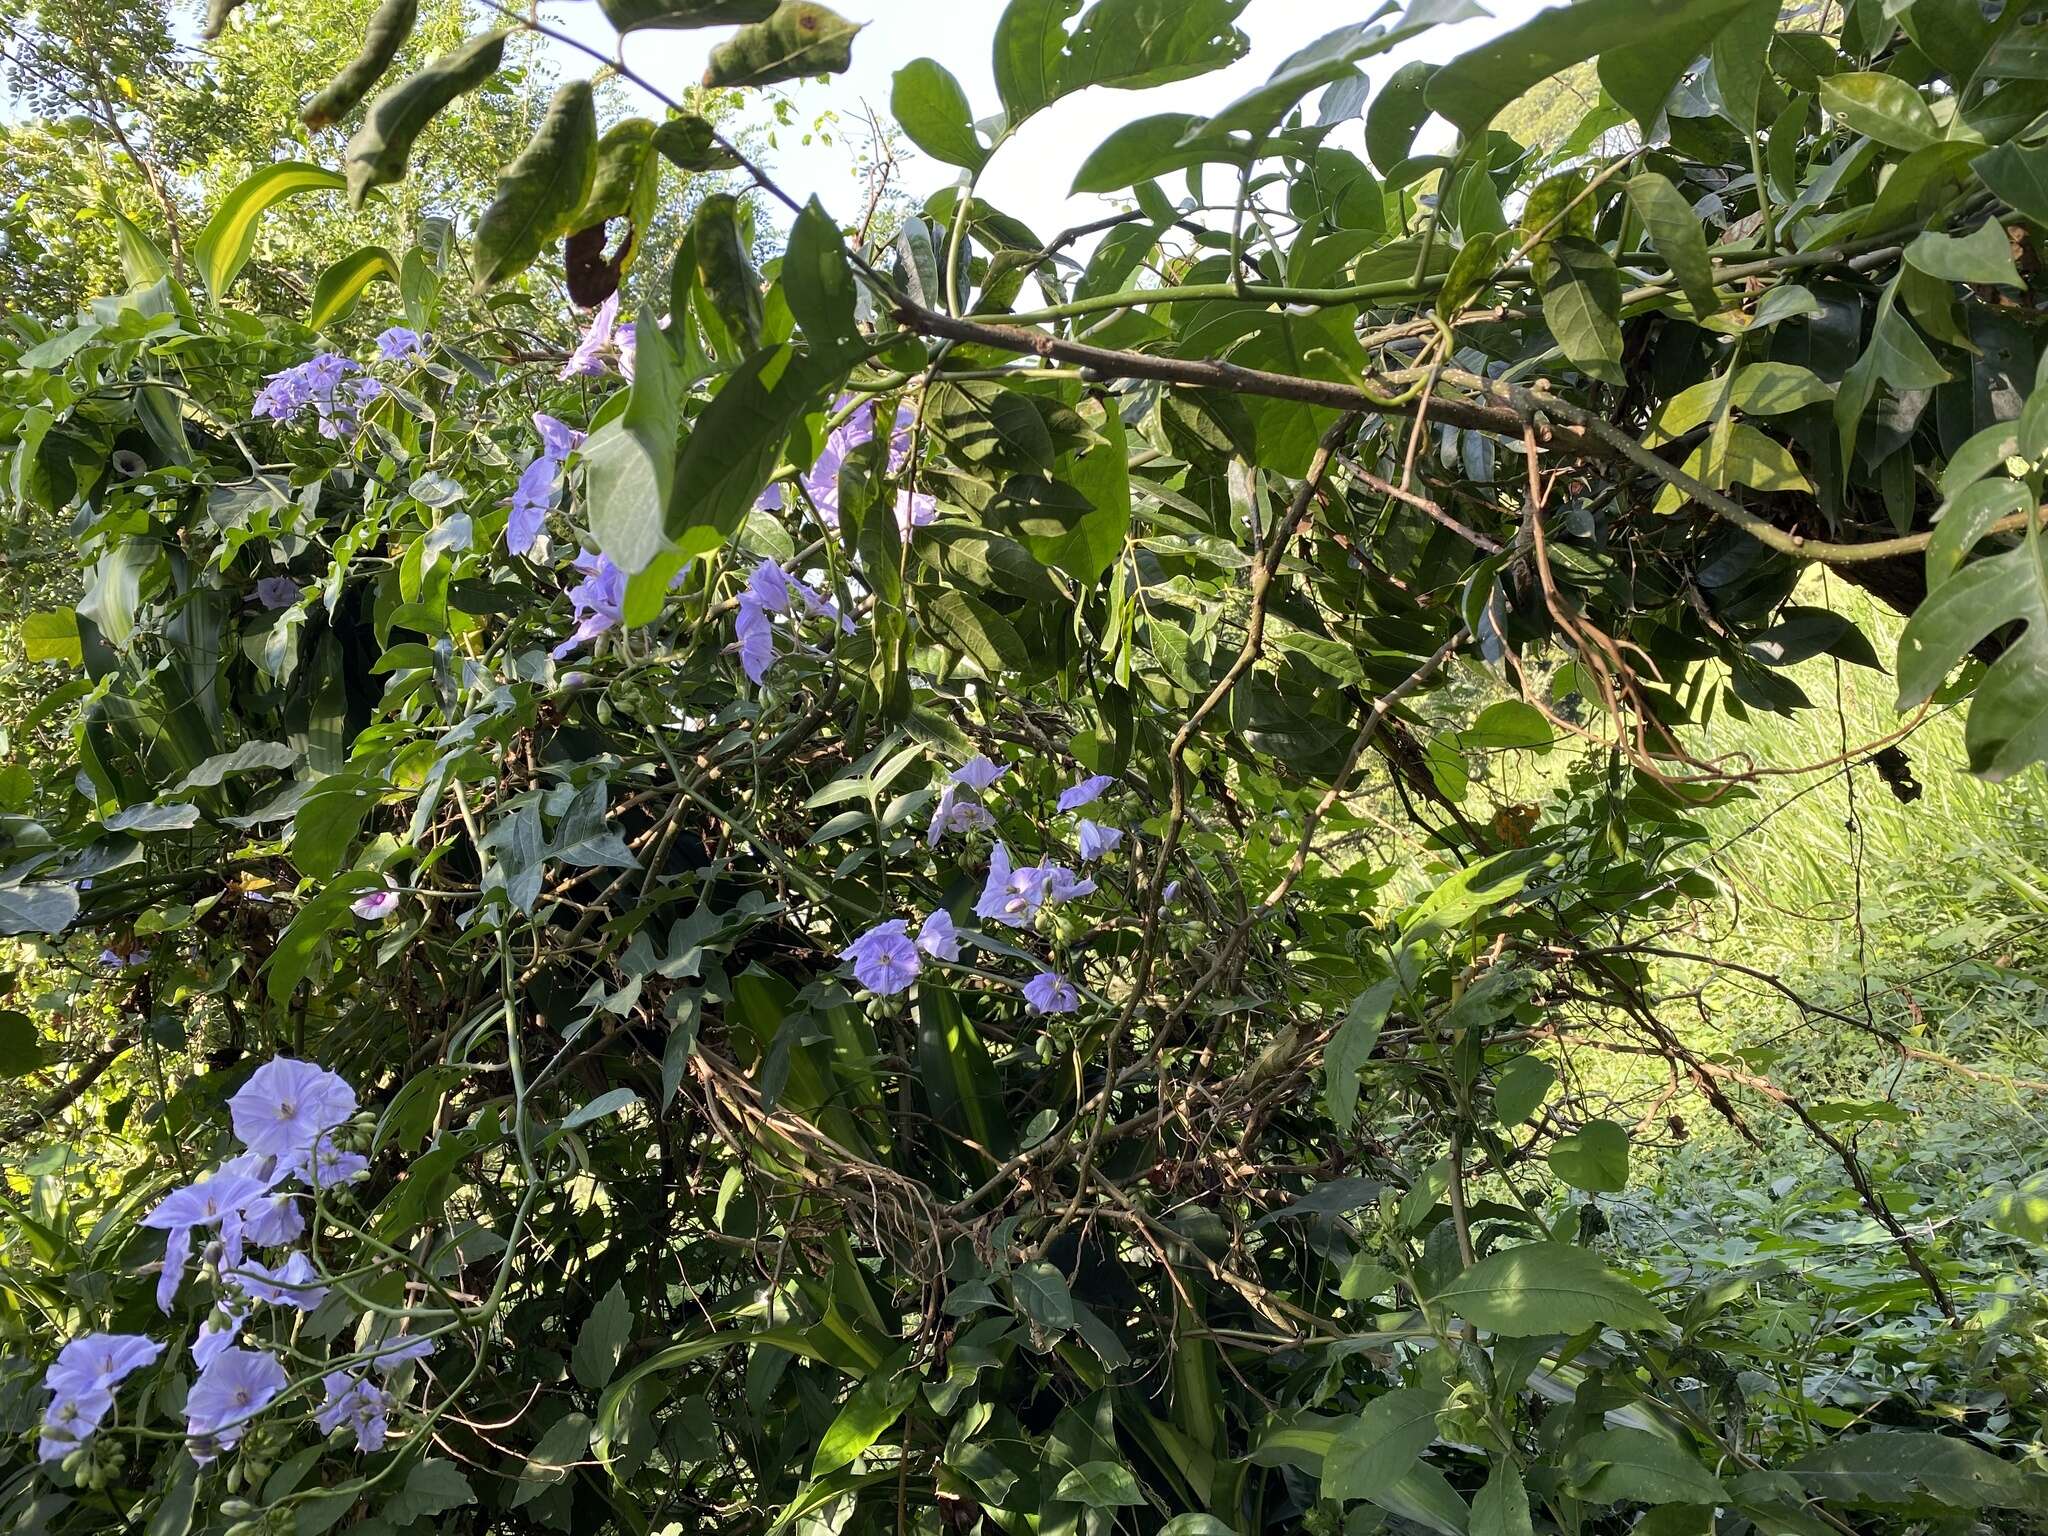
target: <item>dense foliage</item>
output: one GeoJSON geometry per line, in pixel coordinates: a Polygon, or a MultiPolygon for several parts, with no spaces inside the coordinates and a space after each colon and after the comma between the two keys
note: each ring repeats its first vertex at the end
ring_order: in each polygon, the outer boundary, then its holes
{"type": "MultiPolygon", "coordinates": [[[[0,1011],[0,1069],[22,1078],[82,1016],[98,1038],[7,1129],[26,1148],[0,1199],[0,1521],[21,1532],[622,1531],[1713,1533],[2028,1531],[2045,1515],[2039,1299],[2025,1255],[2048,1236],[2048,1194],[1982,1145],[1945,1171],[1884,1153],[1908,1068],[1995,1082],[1856,997],[1821,1006],[1769,969],[1746,970],[1836,1035],[1820,1056],[1704,1046],[1680,1014],[1719,1005],[1699,950],[1736,893],[1713,860],[1755,784],[1803,770],[1909,802],[1922,791],[1898,742],[1953,712],[1975,773],[2015,783],[2048,754],[2048,571],[2035,516],[2048,450],[2033,280],[2048,190],[2048,24],[2010,2],[1864,0],[1817,18],[1749,0],[1578,0],[1440,66],[1371,63],[1475,7],[1437,0],[1341,25],[1212,117],[1142,116],[1081,157],[1075,187],[1122,200],[1094,227],[1034,232],[975,193],[1020,126],[1078,91],[1194,79],[1243,55],[1235,0],[1011,0],[993,26],[994,104],[922,59],[895,74],[897,127],[962,178],[888,226],[787,195],[692,99],[655,122],[568,78],[477,200],[421,218],[411,241],[329,249],[297,285],[248,279],[267,223],[300,206],[363,207],[441,174],[427,134],[491,90],[532,19],[404,55],[416,8],[387,0],[307,113],[331,153],[273,157],[170,242],[116,211],[122,291],[0,337],[1,497],[75,549],[81,595],[22,622],[27,657],[58,679],[10,728],[0,919],[30,969],[89,958],[104,980],[0,1011]],[[1762,1151],[1785,1176],[1659,1240],[1622,1194],[1692,1118],[1762,1151]],[[1600,96],[1565,132],[1524,145],[1495,122],[1558,71],[1591,65],[1600,96]],[[1840,682],[1896,630],[1897,725],[1851,740],[1840,682]],[[1591,1052],[1655,1066],[1649,1095],[1588,1070],[1591,1052]],[[1800,684],[1820,658],[1838,690],[1831,718],[1800,684]],[[1724,732],[1786,715],[1770,755],[1724,732]],[[1383,805],[1423,852],[1383,852],[1383,805]],[[83,1098],[91,1135],[52,1139],[83,1098]]],[[[858,28],[812,0],[599,0],[615,27],[720,27],[704,87],[746,91],[847,66],[858,28]]]]}

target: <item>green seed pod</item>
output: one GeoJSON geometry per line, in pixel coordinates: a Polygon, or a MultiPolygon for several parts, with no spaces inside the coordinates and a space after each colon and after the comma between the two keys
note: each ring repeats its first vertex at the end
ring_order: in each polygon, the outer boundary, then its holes
{"type": "Polygon", "coordinates": [[[614,29],[621,33],[644,29],[684,29],[718,25],[761,22],[773,15],[778,0],[599,0],[600,9],[614,29]]]}
{"type": "Polygon", "coordinates": [[[678,168],[686,172],[710,172],[737,168],[740,163],[739,157],[718,143],[713,125],[701,116],[682,114],[663,123],[653,132],[653,147],[678,168]]]}
{"type": "Polygon", "coordinates": [[[769,19],[743,28],[711,53],[703,81],[704,86],[759,86],[826,73],[841,73],[850,66],[852,41],[861,27],[812,0],[783,0],[769,19]]]}
{"type": "Polygon", "coordinates": [[[384,0],[367,25],[361,50],[305,107],[301,120],[309,130],[317,131],[333,124],[355,106],[389,67],[415,28],[418,9],[417,0],[384,0]]]}
{"type": "Polygon", "coordinates": [[[764,321],[761,283],[748,258],[740,226],[740,205],[734,195],[721,193],[706,198],[695,213],[690,232],[696,256],[698,279],[740,357],[757,350],[764,321]]]}
{"type": "Polygon", "coordinates": [[[359,209],[369,189],[398,181],[405,175],[411,147],[435,115],[457,98],[485,82],[500,66],[507,31],[502,29],[474,36],[381,94],[371,103],[363,122],[349,142],[345,157],[351,205],[359,209]]]}
{"type": "Polygon", "coordinates": [[[476,287],[481,292],[515,275],[529,265],[549,243],[566,232],[591,192],[597,165],[597,128],[590,82],[581,79],[564,85],[556,93],[541,125],[520,155],[499,173],[494,198],[481,217],[476,236],[476,287]]]}

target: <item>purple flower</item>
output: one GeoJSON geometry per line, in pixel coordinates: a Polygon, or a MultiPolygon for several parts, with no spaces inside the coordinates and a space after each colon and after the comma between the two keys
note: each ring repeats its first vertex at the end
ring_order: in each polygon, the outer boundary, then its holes
{"type": "Polygon", "coordinates": [[[577,621],[576,628],[569,637],[550,652],[558,662],[579,646],[597,638],[622,622],[627,576],[606,556],[581,550],[572,562],[574,568],[585,573],[584,579],[568,591],[577,621]]]}
{"type": "Polygon", "coordinates": [[[989,875],[975,909],[977,917],[1013,928],[1022,928],[1028,924],[1047,895],[1048,876],[1042,867],[1013,868],[1007,846],[999,841],[992,854],[989,875]]]}
{"type": "Polygon", "coordinates": [[[38,1452],[39,1461],[45,1463],[61,1460],[89,1439],[114,1404],[111,1389],[101,1387],[78,1393],[64,1393],[55,1397],[46,1410],[42,1424],[38,1452]]]}
{"type": "Polygon", "coordinates": [[[255,585],[254,594],[259,604],[266,609],[274,611],[290,607],[299,601],[303,591],[299,583],[286,576],[274,576],[260,579],[255,585]]]}
{"type": "Polygon", "coordinates": [[[282,1245],[296,1240],[305,1231],[306,1223],[297,1197],[288,1193],[274,1193],[258,1199],[245,1213],[243,1220],[243,1236],[248,1242],[267,1247],[282,1245]]]}
{"type": "Polygon", "coordinates": [[[380,1373],[389,1375],[407,1364],[427,1359],[435,1352],[436,1344],[432,1338],[418,1335],[388,1337],[372,1346],[370,1365],[380,1373]]]}
{"type": "Polygon", "coordinates": [[[386,1438],[389,1399],[386,1393],[358,1373],[337,1370],[322,1377],[327,1397],[315,1416],[316,1424],[323,1434],[331,1435],[346,1425],[354,1431],[358,1451],[373,1454],[382,1449],[386,1438]]]}
{"type": "Polygon", "coordinates": [[[358,917],[368,921],[378,921],[392,914],[397,908],[401,899],[398,891],[391,887],[387,877],[387,889],[369,891],[350,904],[351,911],[358,917]]]}
{"type": "Polygon", "coordinates": [[[160,1311],[168,1315],[171,1311],[190,1261],[191,1247],[191,1228],[182,1226],[170,1229],[166,1242],[165,1253],[155,1293],[155,1299],[160,1311]]]}
{"type": "Polygon", "coordinates": [[[124,954],[111,948],[102,949],[99,959],[102,965],[115,969],[131,968],[147,964],[152,951],[142,948],[132,948],[124,954]]]}
{"type": "Polygon", "coordinates": [[[928,525],[937,520],[938,510],[935,498],[931,494],[906,490],[899,492],[895,506],[895,515],[900,534],[907,539],[913,528],[928,525]]]}
{"type": "Polygon", "coordinates": [[[960,932],[946,908],[938,908],[931,913],[920,927],[915,946],[937,961],[958,962],[962,942],[960,932]]]}
{"type": "Polygon", "coordinates": [[[936,847],[944,835],[954,832],[966,833],[994,826],[994,816],[976,802],[960,799],[957,785],[948,784],[942,791],[931,821],[927,836],[928,846],[936,847]]]}
{"type": "Polygon", "coordinates": [[[853,964],[856,977],[868,990],[882,996],[891,996],[905,991],[919,974],[921,963],[916,946],[907,936],[907,920],[898,919],[878,923],[855,939],[842,953],[841,958],[853,964]]]}
{"type": "Polygon", "coordinates": [[[383,393],[381,384],[374,379],[354,377],[363,371],[354,361],[333,353],[321,353],[301,364],[270,376],[252,404],[252,414],[282,424],[294,420],[309,407],[315,411],[321,435],[337,439],[358,429],[360,408],[383,393]]]}
{"type": "Polygon", "coordinates": [[[950,774],[952,782],[984,793],[1008,771],[1008,767],[991,759],[985,754],[978,753],[950,774]]]}
{"type": "Polygon", "coordinates": [[[359,1104],[354,1090],[338,1075],[311,1064],[280,1056],[258,1068],[247,1083],[228,1101],[234,1133],[250,1151],[290,1159],[310,1148],[321,1132],[344,1124],[354,1115],[359,1104]]]}
{"type": "Polygon", "coordinates": [[[1055,903],[1079,898],[1094,893],[1098,887],[1094,880],[1077,876],[1074,872],[1062,866],[1041,866],[1040,870],[1044,877],[1046,899],[1055,903]]]}
{"type": "Polygon", "coordinates": [[[605,371],[604,356],[612,347],[619,303],[618,296],[616,291],[600,305],[583,337],[559,373],[561,380],[602,375],[605,371]]]}
{"type": "Polygon", "coordinates": [[[224,1305],[206,1319],[190,1347],[195,1366],[203,1372],[222,1354],[237,1344],[247,1316],[246,1309],[229,1308],[224,1305]]]}
{"type": "Polygon", "coordinates": [[[1116,849],[1124,837],[1123,829],[1103,825],[1082,817],[1077,823],[1079,856],[1084,861],[1093,861],[1116,849]]]}
{"type": "Polygon", "coordinates": [[[1162,893],[1161,900],[1162,905],[1171,905],[1177,900],[1181,889],[1181,881],[1173,880],[1166,885],[1162,893]]]}
{"type": "Polygon", "coordinates": [[[1078,1006],[1078,993],[1072,984],[1054,972],[1041,971],[1023,986],[1023,994],[1031,1012],[1039,1015],[1074,1012],[1078,1006]]]}
{"type": "Polygon", "coordinates": [[[558,462],[544,456],[532,460],[522,472],[511,499],[505,537],[508,552],[514,555],[524,555],[530,550],[544,528],[547,515],[554,505],[559,487],[560,469],[558,462]]]}
{"type": "Polygon", "coordinates": [[[618,369],[622,377],[629,383],[635,381],[637,356],[637,325],[628,321],[618,325],[614,333],[614,344],[618,369]]]}
{"type": "Polygon", "coordinates": [[[423,338],[417,331],[401,326],[394,326],[387,329],[378,336],[375,342],[380,358],[385,361],[398,361],[410,356],[422,355],[424,350],[423,338]]]}
{"type": "Polygon", "coordinates": [[[315,1148],[310,1148],[292,1161],[291,1172],[315,1189],[329,1189],[345,1183],[369,1168],[369,1159],[362,1154],[340,1148],[330,1135],[323,1134],[315,1148]]]}
{"type": "Polygon", "coordinates": [[[319,1283],[318,1274],[305,1253],[294,1251],[280,1267],[272,1268],[253,1258],[246,1259],[222,1275],[252,1298],[274,1305],[288,1305],[302,1312],[311,1311],[325,1299],[330,1288],[319,1283]]]}
{"type": "Polygon", "coordinates": [[[43,1385],[60,1397],[73,1397],[102,1389],[110,1391],[131,1373],[155,1363],[166,1346],[143,1335],[94,1333],[67,1343],[45,1375],[43,1385]]]}
{"type": "Polygon", "coordinates": [[[776,659],[776,650],[772,625],[768,612],[749,594],[743,594],[739,600],[735,620],[736,646],[742,667],[749,679],[758,686],[764,682],[776,659]]]}
{"type": "Polygon", "coordinates": [[[1117,781],[1113,775],[1095,775],[1083,780],[1061,793],[1056,806],[1060,812],[1067,812],[1092,803],[1117,781]]]}
{"type": "MultiPolygon", "coordinates": [[[[267,1192],[269,1186],[260,1179],[242,1173],[219,1172],[171,1192],[140,1220],[143,1227],[171,1231],[214,1226],[267,1192]]],[[[350,1095],[349,1114],[354,1112],[353,1094],[350,1095]]],[[[239,1117],[236,1122],[238,1133],[241,1128],[239,1117]]]]}
{"type": "Polygon", "coordinates": [[[569,426],[553,416],[543,413],[534,413],[531,419],[534,428],[541,440],[543,457],[558,463],[565,461],[569,453],[580,447],[585,440],[585,433],[569,426]]]}
{"type": "Polygon", "coordinates": [[[191,1448],[194,1459],[204,1465],[238,1442],[249,1420],[276,1398],[288,1384],[288,1376],[279,1360],[267,1351],[232,1348],[221,1352],[199,1375],[186,1397],[187,1432],[195,1441],[191,1448]]]}

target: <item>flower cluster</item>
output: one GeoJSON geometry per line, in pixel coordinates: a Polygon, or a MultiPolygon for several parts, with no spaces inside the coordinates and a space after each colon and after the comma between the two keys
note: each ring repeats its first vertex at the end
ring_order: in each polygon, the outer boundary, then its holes
{"type": "Polygon", "coordinates": [[[794,613],[794,604],[838,625],[844,633],[853,634],[854,622],[830,599],[771,559],[763,559],[756,565],[738,601],[735,622],[736,648],[744,672],[757,686],[763,682],[778,656],[770,615],[794,613]]]}
{"type": "Polygon", "coordinates": [[[351,435],[358,429],[362,409],[384,392],[379,380],[365,376],[360,364],[336,353],[322,352],[298,365],[269,376],[252,405],[253,414],[282,424],[294,420],[310,408],[316,413],[321,434],[332,439],[351,435]]]}
{"type": "MultiPolygon", "coordinates": [[[[841,952],[860,984],[880,997],[901,994],[918,978],[925,955],[947,961],[957,960],[962,935],[948,912],[939,908],[927,918],[913,942],[907,918],[883,921],[866,930],[841,952]]],[[[974,911],[982,921],[1016,929],[1031,927],[1045,910],[1095,893],[1096,881],[1051,861],[1017,867],[1005,842],[993,844],[988,872],[974,911]]],[[[942,790],[927,835],[933,847],[948,833],[970,833],[994,827],[994,815],[977,799],[966,798],[966,792],[984,796],[1010,769],[981,753],[951,772],[942,790]]],[[[1045,968],[1020,989],[1031,1012],[1041,1014],[1073,1012],[1079,1005],[1078,989],[1062,975],[1045,968]]],[[[1122,830],[1079,817],[1077,830],[1082,860],[1097,860],[1116,848],[1125,836],[1122,830]]],[[[1112,775],[1095,775],[1065,790],[1058,801],[1062,813],[1095,803],[1116,781],[1112,775]]]]}
{"type": "MultiPolygon", "coordinates": [[[[291,1379],[276,1353],[244,1343],[243,1330],[259,1306],[287,1307],[304,1314],[321,1305],[330,1291],[307,1252],[290,1246],[306,1232],[305,1193],[285,1187],[295,1182],[313,1191],[330,1190],[365,1173],[369,1159],[346,1144],[358,1099],[343,1078],[314,1064],[281,1057],[262,1065],[228,1102],[233,1131],[244,1150],[207,1174],[165,1196],[140,1222],[167,1235],[156,1302],[168,1315],[182,1288],[197,1245],[218,1282],[215,1303],[190,1346],[197,1372],[183,1403],[189,1449],[196,1462],[207,1463],[238,1444],[253,1419],[287,1390],[291,1379]],[[252,1249],[289,1250],[266,1259],[252,1249]]],[[[157,1361],[165,1345],[140,1334],[93,1334],[67,1343],[43,1381],[52,1398],[45,1411],[38,1454],[43,1461],[64,1460],[87,1486],[104,1472],[88,1444],[113,1407],[115,1389],[126,1376],[157,1361]]],[[[361,1450],[377,1450],[385,1441],[388,1395],[360,1371],[342,1370],[326,1376],[328,1403],[316,1417],[323,1430],[351,1427],[361,1450]]],[[[382,1376],[432,1351],[431,1340],[407,1337],[376,1347],[367,1367],[382,1376]]]]}
{"type": "Polygon", "coordinates": [[[514,492],[505,533],[506,546],[513,555],[524,555],[533,547],[544,527],[546,516],[558,499],[564,465],[569,454],[582,444],[586,435],[545,413],[535,413],[531,419],[542,444],[541,452],[524,468],[514,492]]]}
{"type": "MultiPolygon", "coordinates": [[[[797,478],[825,526],[836,531],[840,523],[839,473],[847,457],[875,436],[875,405],[866,400],[831,431],[812,466],[797,478]]],[[[905,490],[898,493],[895,510],[899,531],[907,538],[914,527],[925,526],[937,518],[937,505],[932,495],[905,490]]],[[[909,406],[900,404],[891,433],[888,472],[892,477],[901,473],[908,460],[914,415],[909,406]]],[[[780,483],[768,487],[757,504],[762,510],[779,511],[786,507],[786,492],[780,483]]],[[[853,398],[844,394],[835,402],[834,415],[847,409],[853,398]]]]}

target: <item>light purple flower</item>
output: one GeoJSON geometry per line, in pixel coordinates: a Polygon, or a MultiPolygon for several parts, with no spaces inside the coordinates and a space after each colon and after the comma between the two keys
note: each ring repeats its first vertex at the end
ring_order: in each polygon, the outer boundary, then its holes
{"type": "Polygon", "coordinates": [[[82,1395],[98,1389],[111,1390],[129,1375],[156,1362],[166,1346],[144,1335],[95,1333],[68,1342],[44,1376],[43,1386],[61,1397],[82,1395]]]}
{"type": "Polygon", "coordinates": [[[1022,987],[1027,1005],[1032,1013],[1041,1015],[1072,1012],[1077,1009],[1079,1000],[1077,990],[1062,977],[1051,971],[1041,971],[1022,987]]]}
{"type": "Polygon", "coordinates": [[[435,1353],[436,1343],[432,1338],[418,1335],[390,1336],[371,1346],[370,1365],[381,1374],[391,1374],[407,1364],[427,1359],[435,1353]]]}
{"type": "Polygon", "coordinates": [[[223,1279],[235,1285],[252,1298],[274,1305],[288,1305],[302,1312],[310,1311],[322,1303],[330,1289],[319,1282],[319,1276],[305,1253],[294,1250],[282,1264],[274,1268],[252,1258],[245,1258],[235,1267],[223,1273],[223,1279]]]}
{"type": "Polygon", "coordinates": [[[776,659],[776,650],[773,629],[769,614],[750,594],[744,594],[739,598],[735,619],[736,646],[742,667],[749,679],[757,686],[764,682],[776,659]]]}
{"type": "Polygon", "coordinates": [[[544,529],[547,515],[554,505],[559,488],[560,467],[558,462],[544,456],[532,460],[523,470],[512,495],[505,533],[507,551],[514,555],[526,555],[544,529]]]}
{"type": "Polygon", "coordinates": [[[561,463],[585,441],[586,434],[545,413],[534,413],[531,419],[534,429],[541,440],[543,458],[561,463]]]}
{"type": "Polygon", "coordinates": [[[1093,861],[1116,849],[1123,839],[1124,833],[1122,829],[1103,825],[1082,817],[1077,824],[1079,857],[1084,861],[1093,861]]]}
{"type": "Polygon", "coordinates": [[[944,835],[955,832],[966,833],[993,827],[995,818],[986,808],[972,801],[960,798],[958,786],[949,783],[941,792],[927,834],[928,846],[936,847],[944,835]]]}
{"type": "Polygon", "coordinates": [[[1162,905],[1171,905],[1177,900],[1181,890],[1181,881],[1173,880],[1166,885],[1162,893],[1161,899],[1162,905]]]}
{"type": "Polygon", "coordinates": [[[152,952],[147,949],[131,949],[124,954],[108,948],[102,950],[99,958],[102,965],[115,969],[123,969],[137,967],[148,963],[152,952]]]}
{"type": "Polygon", "coordinates": [[[190,1227],[181,1226],[170,1229],[155,1294],[155,1299],[160,1311],[168,1315],[171,1311],[190,1261],[192,1241],[190,1227]]]}
{"type": "Polygon", "coordinates": [[[900,535],[907,539],[914,528],[929,525],[937,520],[938,510],[935,497],[927,493],[904,490],[898,493],[895,508],[895,514],[900,535]]]}
{"type": "Polygon", "coordinates": [[[1092,803],[1117,781],[1113,775],[1094,775],[1063,791],[1059,797],[1057,807],[1060,812],[1067,812],[1092,803]]]}
{"type": "Polygon", "coordinates": [[[994,761],[985,754],[978,753],[950,774],[952,782],[984,793],[1008,771],[1008,766],[994,761]]]}
{"type": "Polygon", "coordinates": [[[252,414],[282,424],[294,420],[309,407],[315,411],[321,435],[336,439],[358,429],[360,408],[383,393],[378,380],[359,377],[362,368],[351,360],[334,353],[321,353],[301,364],[270,376],[252,404],[252,414]]]}
{"type": "Polygon", "coordinates": [[[233,1348],[223,1351],[199,1375],[186,1397],[187,1434],[195,1440],[190,1452],[202,1466],[238,1442],[249,1421],[279,1395],[289,1383],[286,1371],[276,1357],[267,1351],[233,1348]]]}
{"type": "Polygon", "coordinates": [[[609,631],[622,622],[627,576],[606,556],[580,550],[572,562],[574,568],[584,573],[584,579],[568,591],[578,625],[568,638],[550,652],[558,662],[578,647],[609,631]]]}
{"type": "Polygon", "coordinates": [[[203,1372],[222,1354],[237,1345],[248,1310],[222,1306],[207,1318],[192,1342],[191,1353],[196,1367],[203,1372]]]}
{"type": "Polygon", "coordinates": [[[255,583],[254,594],[259,604],[266,609],[275,611],[293,606],[301,597],[303,589],[299,583],[286,576],[273,576],[260,579],[255,583]]]}
{"type": "Polygon", "coordinates": [[[937,908],[929,915],[921,926],[916,941],[916,947],[936,960],[957,963],[961,949],[961,933],[950,914],[945,908],[937,908]]]}
{"type": "Polygon", "coordinates": [[[38,1450],[38,1460],[44,1463],[61,1460],[91,1437],[114,1404],[111,1389],[100,1388],[78,1393],[59,1394],[45,1410],[38,1450]]]}
{"type": "Polygon", "coordinates": [[[352,1428],[359,1452],[374,1454],[382,1449],[386,1438],[389,1401],[387,1394],[360,1374],[338,1370],[322,1377],[327,1398],[314,1417],[321,1433],[330,1435],[344,1426],[352,1428]]]}
{"type": "Polygon", "coordinates": [[[637,350],[637,324],[628,322],[617,325],[614,334],[614,344],[618,369],[622,377],[630,384],[636,378],[637,350]]]}
{"type": "Polygon", "coordinates": [[[323,1135],[315,1148],[308,1149],[292,1161],[291,1172],[315,1189],[333,1188],[349,1181],[369,1168],[369,1159],[362,1154],[342,1149],[336,1144],[331,1135],[323,1135]]]}
{"type": "MultiPolygon", "coordinates": [[[[170,1193],[142,1218],[139,1224],[147,1228],[170,1231],[215,1226],[267,1192],[269,1187],[263,1180],[241,1173],[218,1172],[170,1193]]],[[[354,1113],[352,1094],[348,1113],[354,1113]]]]}
{"type": "Polygon", "coordinates": [[[350,904],[351,911],[358,917],[368,921],[378,921],[389,916],[398,908],[401,898],[400,893],[392,887],[387,877],[386,889],[369,891],[350,904]]]}
{"type": "Polygon", "coordinates": [[[999,841],[993,850],[989,875],[975,909],[977,917],[1013,928],[1022,928],[1030,922],[1047,895],[1048,874],[1041,866],[1013,867],[1006,845],[999,841]]]}
{"type": "Polygon", "coordinates": [[[1056,903],[1080,898],[1094,893],[1098,889],[1094,879],[1081,877],[1063,866],[1040,866],[1044,878],[1046,899],[1056,903]]]}
{"type": "Polygon", "coordinates": [[[561,370],[559,377],[564,380],[576,377],[600,376],[606,371],[604,357],[612,350],[619,303],[618,293],[614,292],[600,305],[584,335],[561,370]]]}
{"type": "Polygon", "coordinates": [[[380,358],[385,361],[398,361],[410,356],[423,355],[425,341],[419,332],[403,326],[393,326],[380,333],[375,342],[380,358]]]}
{"type": "Polygon", "coordinates": [[[243,1219],[243,1235],[246,1241],[265,1247],[279,1246],[296,1240],[306,1230],[306,1221],[299,1205],[299,1198],[289,1193],[274,1193],[257,1200],[246,1212],[243,1219]]]}
{"type": "Polygon", "coordinates": [[[311,1064],[280,1056],[258,1068],[247,1083],[228,1101],[234,1133],[250,1151],[291,1160],[311,1146],[321,1132],[344,1124],[354,1115],[359,1104],[354,1090],[338,1075],[311,1064]]]}
{"type": "Polygon", "coordinates": [[[856,977],[868,990],[882,996],[891,996],[905,991],[917,977],[922,965],[916,946],[907,936],[907,920],[897,919],[878,923],[859,936],[842,951],[842,960],[852,963],[856,977]]]}

